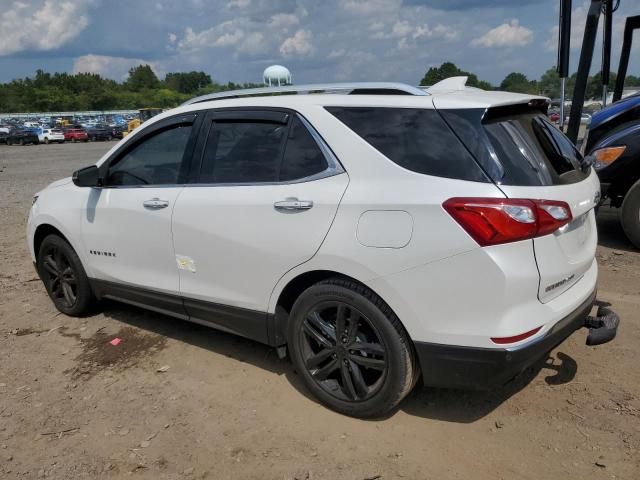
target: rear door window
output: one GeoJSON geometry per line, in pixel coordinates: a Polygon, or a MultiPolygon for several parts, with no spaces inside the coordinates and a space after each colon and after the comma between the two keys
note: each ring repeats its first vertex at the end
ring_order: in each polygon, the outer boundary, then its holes
{"type": "Polygon", "coordinates": [[[233,184],[285,183],[309,179],[328,170],[328,161],[323,151],[303,121],[299,116],[281,112],[242,113],[234,112],[214,112],[215,116],[208,129],[198,177],[195,183],[233,184]]]}
{"type": "Polygon", "coordinates": [[[443,120],[435,109],[404,108],[350,107],[327,107],[327,110],[391,161],[402,167],[417,173],[463,180],[487,182],[488,179],[474,159],[443,120]]]}
{"type": "Polygon", "coordinates": [[[283,146],[287,131],[287,124],[252,121],[221,121],[213,122],[208,134],[201,166],[198,183],[253,183],[276,182],[278,178],[278,169],[282,155],[283,146]]]}

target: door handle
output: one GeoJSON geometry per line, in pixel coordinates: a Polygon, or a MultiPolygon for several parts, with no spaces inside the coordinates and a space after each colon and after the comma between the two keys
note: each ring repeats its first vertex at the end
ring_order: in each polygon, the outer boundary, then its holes
{"type": "Polygon", "coordinates": [[[157,210],[157,209],[161,209],[165,208],[169,206],[169,202],[165,200],[162,200],[158,198],[151,198],[153,199],[143,201],[143,204],[145,208],[157,210]]]}
{"type": "Polygon", "coordinates": [[[278,201],[274,203],[274,208],[279,211],[283,212],[287,212],[308,210],[313,207],[313,202],[308,200],[300,200],[294,197],[286,199],[282,201],[278,201]]]}

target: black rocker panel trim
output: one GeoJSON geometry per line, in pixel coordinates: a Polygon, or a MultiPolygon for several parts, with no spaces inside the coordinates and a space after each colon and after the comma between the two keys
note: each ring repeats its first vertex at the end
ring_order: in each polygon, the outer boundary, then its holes
{"type": "Polygon", "coordinates": [[[143,288],[103,280],[91,279],[91,285],[97,297],[111,299],[210,327],[245,337],[263,343],[271,345],[267,332],[269,317],[267,313],[188,298],[155,291],[143,288]]]}
{"type": "Polygon", "coordinates": [[[264,343],[268,344],[267,327],[267,314],[263,312],[198,300],[194,299],[184,298],[183,301],[190,321],[206,325],[264,343]]]}

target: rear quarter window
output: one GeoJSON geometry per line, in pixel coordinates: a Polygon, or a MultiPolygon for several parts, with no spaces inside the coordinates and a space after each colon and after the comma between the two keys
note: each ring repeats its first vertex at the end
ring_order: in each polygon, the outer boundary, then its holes
{"type": "Polygon", "coordinates": [[[504,169],[504,176],[499,183],[510,185],[535,186],[546,186],[580,182],[588,176],[589,170],[583,167],[584,163],[582,156],[574,144],[541,114],[528,113],[493,119],[483,124],[491,147],[504,169]]]}
{"type": "Polygon", "coordinates": [[[328,111],[377,150],[399,166],[420,174],[463,180],[485,182],[490,181],[471,155],[435,110],[429,109],[372,107],[325,107],[328,111]]]}

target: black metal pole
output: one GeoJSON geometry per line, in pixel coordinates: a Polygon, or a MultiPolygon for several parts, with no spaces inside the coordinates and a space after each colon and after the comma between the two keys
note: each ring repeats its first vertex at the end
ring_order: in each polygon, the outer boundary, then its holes
{"type": "Polygon", "coordinates": [[[613,0],[604,0],[603,5],[604,20],[603,25],[602,65],[601,76],[602,86],[603,90],[602,95],[603,95],[602,102],[603,107],[606,106],[608,86],[610,81],[610,67],[611,45],[612,23],[613,9],[612,11],[613,0]]]}
{"type": "Polygon", "coordinates": [[[581,116],[585,98],[585,94],[594,51],[599,19],[603,0],[591,0],[585,26],[584,34],[575,85],[574,88],[567,135],[576,144],[579,131],[581,116]]]}
{"type": "Polygon", "coordinates": [[[632,17],[627,17],[625,25],[623,45],[622,47],[618,70],[615,87],[613,98],[613,101],[617,101],[621,98],[628,66],[634,30],[640,28],[640,16],[634,16],[632,17]]]}
{"type": "Polygon", "coordinates": [[[565,94],[566,77],[568,76],[570,52],[571,9],[572,7],[572,0],[560,0],[559,28],[558,45],[558,56],[556,69],[561,80],[560,116],[559,125],[561,130],[564,130],[565,114],[565,94]]]}

